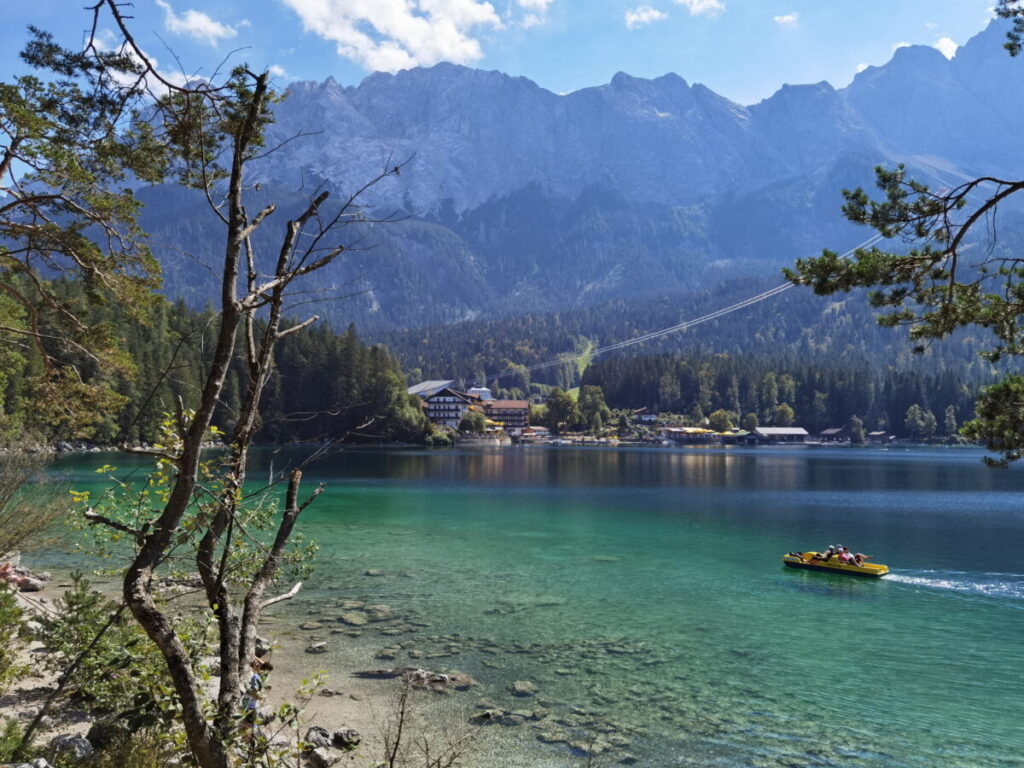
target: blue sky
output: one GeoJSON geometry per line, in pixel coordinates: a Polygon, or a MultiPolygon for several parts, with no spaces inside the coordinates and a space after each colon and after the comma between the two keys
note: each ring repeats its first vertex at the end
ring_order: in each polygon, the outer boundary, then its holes
{"type": "MultiPolygon", "coordinates": [[[[692,83],[697,81],[740,103],[750,104],[768,96],[784,83],[828,82],[844,86],[862,65],[885,63],[900,44],[936,45],[949,54],[989,23],[991,0],[561,0],[134,0],[132,26],[145,49],[168,71],[176,69],[175,54],[189,72],[209,73],[229,53],[242,47],[231,59],[273,69],[279,83],[332,76],[343,84],[356,84],[373,69],[392,70],[445,60],[526,77],[557,93],[608,82],[617,70],[649,78],[673,71],[692,83]]],[[[5,77],[22,69],[17,56],[30,23],[52,32],[65,44],[79,44],[89,21],[81,0],[0,1],[0,61],[5,77]]]]}

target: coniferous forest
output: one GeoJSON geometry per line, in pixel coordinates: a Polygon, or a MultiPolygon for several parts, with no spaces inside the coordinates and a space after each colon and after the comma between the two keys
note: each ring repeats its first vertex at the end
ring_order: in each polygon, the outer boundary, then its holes
{"type": "MultiPolygon", "coordinates": [[[[260,409],[259,441],[278,445],[294,441],[423,442],[431,432],[420,407],[405,392],[407,385],[426,378],[453,378],[463,387],[486,381],[498,396],[542,401],[553,387],[598,386],[611,409],[646,409],[681,414],[698,421],[720,409],[733,414],[736,425],[752,412],[762,426],[777,423],[776,409],[783,404],[793,410],[793,422],[815,432],[860,418],[868,430],[883,430],[907,438],[946,434],[972,417],[979,390],[996,379],[997,368],[977,357],[975,340],[966,336],[915,354],[900,331],[875,327],[860,299],[828,303],[792,294],[768,305],[710,323],[700,329],[594,359],[589,356],[531,370],[569,351],[576,353],[674,321],[681,314],[696,314],[722,297],[709,295],[679,306],[667,301],[644,307],[624,302],[555,315],[494,318],[441,329],[389,334],[377,345],[362,342],[354,326],[340,332],[323,323],[283,339],[260,409]],[[917,405],[926,420],[924,429],[907,422],[907,412],[917,405]],[[583,333],[590,326],[600,334],[592,338],[583,333]]],[[[105,445],[154,442],[164,415],[195,400],[210,350],[211,313],[160,299],[142,323],[126,322],[115,305],[81,305],[91,322],[116,328],[126,365],[104,368],[83,354],[76,362],[85,381],[103,384],[114,399],[102,422],[86,424],[30,407],[31,364],[8,351],[0,384],[3,434],[9,441],[27,434],[42,442],[82,439],[105,445]]],[[[213,424],[226,431],[232,428],[239,401],[244,362],[239,352],[231,368],[213,424]]],[[[68,282],[54,284],[65,300],[77,304],[80,285],[68,282]]]]}
{"type": "MultiPolygon", "coordinates": [[[[85,382],[103,387],[111,406],[99,423],[81,423],[64,414],[32,407],[33,368],[27,358],[7,351],[0,380],[0,425],[7,440],[29,437],[46,442],[82,439],[105,445],[154,442],[165,413],[174,413],[180,404],[187,409],[196,401],[212,351],[212,311],[193,312],[183,303],[158,300],[141,323],[129,322],[114,305],[80,306],[92,325],[115,327],[125,364],[118,367],[100,366],[90,356],[65,349],[62,356],[73,361],[85,382]]],[[[339,334],[322,325],[283,337],[260,409],[260,441],[276,443],[330,440],[385,442],[421,440],[428,428],[420,408],[407,398],[405,379],[394,357],[383,347],[363,344],[353,328],[339,334]]],[[[234,360],[212,423],[227,433],[233,425],[241,395],[244,361],[239,350],[234,360]]],[[[75,305],[82,286],[67,282],[54,284],[63,299],[75,305]]]]}

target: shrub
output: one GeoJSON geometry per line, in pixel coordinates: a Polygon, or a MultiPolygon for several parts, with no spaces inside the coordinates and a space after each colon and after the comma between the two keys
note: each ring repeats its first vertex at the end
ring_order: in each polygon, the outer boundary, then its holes
{"type": "Polygon", "coordinates": [[[13,719],[4,719],[0,724],[0,762],[6,762],[12,759],[14,750],[17,748],[21,741],[21,730],[17,721],[13,719]]]}
{"type": "Polygon", "coordinates": [[[185,750],[183,744],[169,741],[166,733],[156,729],[147,728],[132,734],[120,741],[116,742],[97,752],[89,764],[90,768],[163,768],[171,763],[175,758],[180,759],[185,750]]]}
{"type": "Polygon", "coordinates": [[[5,584],[0,583],[0,693],[4,692],[10,685],[24,671],[22,666],[18,664],[18,653],[21,647],[18,638],[22,623],[23,617],[13,591],[5,584]]]}
{"type": "MultiPolygon", "coordinates": [[[[171,725],[179,708],[165,664],[157,648],[143,631],[119,605],[91,588],[89,582],[78,573],[73,573],[71,587],[57,603],[55,616],[44,620],[44,643],[48,652],[43,658],[43,665],[55,673],[62,673],[78,660],[78,667],[71,676],[69,688],[73,696],[94,712],[111,714],[120,719],[133,731],[159,724],[171,725]]],[[[183,621],[179,632],[196,656],[204,656],[205,636],[197,627],[183,621]]]]}

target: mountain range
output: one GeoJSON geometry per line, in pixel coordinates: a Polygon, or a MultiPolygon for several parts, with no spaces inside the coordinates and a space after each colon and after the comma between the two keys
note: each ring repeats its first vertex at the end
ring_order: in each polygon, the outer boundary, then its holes
{"type": "MultiPolygon", "coordinates": [[[[276,199],[283,210],[268,221],[256,247],[270,252],[288,213],[300,206],[304,192],[321,184],[343,197],[388,166],[401,165],[401,174],[371,189],[367,197],[377,215],[398,214],[395,223],[367,225],[351,236],[353,250],[317,280],[318,296],[347,295],[316,310],[338,326],[353,322],[372,334],[524,313],[563,312],[617,299],[641,303],[657,297],[692,295],[738,279],[776,280],[780,267],[827,247],[845,251],[874,233],[847,223],[840,212],[842,188],[872,185],[874,165],[904,163],[923,181],[941,189],[982,173],[1019,179],[1024,160],[1019,134],[1024,102],[1024,66],[1003,50],[1006,27],[996,20],[948,59],[933,47],[899,47],[887,64],[860,72],[846,89],[825,84],[787,85],[756,105],[742,106],[672,73],[649,81],[619,72],[608,84],[557,95],[524,78],[448,64],[369,76],[357,86],[343,87],[333,80],[293,83],[277,108],[267,144],[282,146],[255,165],[260,189],[253,204],[276,199]]],[[[167,291],[200,306],[214,296],[206,268],[216,263],[223,236],[198,196],[178,187],[153,187],[138,192],[147,204],[143,222],[165,267],[167,291]]]]}

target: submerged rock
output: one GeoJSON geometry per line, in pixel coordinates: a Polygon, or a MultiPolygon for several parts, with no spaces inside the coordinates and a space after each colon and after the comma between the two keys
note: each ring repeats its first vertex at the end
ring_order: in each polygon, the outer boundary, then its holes
{"type": "Polygon", "coordinates": [[[586,741],[576,740],[569,742],[570,751],[576,756],[586,758],[595,757],[602,754],[612,748],[608,743],[600,739],[596,739],[591,741],[586,741]]]}
{"type": "Polygon", "coordinates": [[[368,623],[369,617],[364,613],[356,611],[350,611],[344,613],[339,617],[339,621],[350,626],[362,626],[368,623]]]}
{"type": "Polygon", "coordinates": [[[305,650],[306,653],[315,654],[321,654],[327,652],[327,646],[326,642],[319,642],[309,645],[305,650]]]}
{"type": "Polygon", "coordinates": [[[537,694],[538,689],[536,685],[529,681],[515,681],[510,685],[510,689],[513,696],[522,697],[531,697],[537,694]]]}
{"type": "Polygon", "coordinates": [[[556,731],[544,731],[537,734],[537,740],[543,743],[553,744],[558,743],[567,743],[568,738],[564,733],[556,731]]]}
{"type": "Polygon", "coordinates": [[[470,723],[478,725],[486,725],[497,721],[504,713],[502,709],[486,709],[470,717],[470,723]]]}

